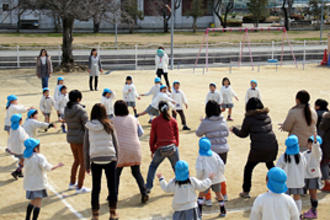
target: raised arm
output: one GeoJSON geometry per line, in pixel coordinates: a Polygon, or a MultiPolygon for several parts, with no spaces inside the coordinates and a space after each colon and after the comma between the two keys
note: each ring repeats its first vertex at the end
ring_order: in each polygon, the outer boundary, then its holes
{"type": "Polygon", "coordinates": [[[248,119],[246,118],[245,117],[241,128],[242,129],[239,129],[235,127],[233,127],[233,133],[239,137],[244,138],[248,136],[249,136],[250,132],[248,123],[248,119]]]}

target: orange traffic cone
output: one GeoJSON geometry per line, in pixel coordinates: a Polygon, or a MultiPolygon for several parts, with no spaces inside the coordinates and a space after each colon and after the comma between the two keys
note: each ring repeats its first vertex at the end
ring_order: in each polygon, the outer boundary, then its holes
{"type": "Polygon", "coordinates": [[[328,52],[326,48],[324,51],[323,61],[322,59],[321,64],[322,65],[327,65],[328,63],[328,52]]]}

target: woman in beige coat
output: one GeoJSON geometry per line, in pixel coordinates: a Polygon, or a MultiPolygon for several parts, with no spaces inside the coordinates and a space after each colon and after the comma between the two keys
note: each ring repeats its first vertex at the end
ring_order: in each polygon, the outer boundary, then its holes
{"type": "Polygon", "coordinates": [[[296,98],[296,106],[291,108],[283,124],[280,124],[280,129],[289,133],[288,136],[293,134],[297,136],[299,140],[300,150],[301,152],[307,150],[307,142],[309,137],[315,134],[316,130],[317,115],[314,109],[310,107],[309,103],[310,99],[309,93],[305,90],[302,90],[297,93],[296,98]]]}
{"type": "Polygon", "coordinates": [[[37,57],[36,68],[36,73],[37,77],[41,79],[42,83],[42,88],[47,88],[48,86],[48,80],[53,72],[52,62],[50,57],[45,49],[41,49],[39,56],[37,57]]]}

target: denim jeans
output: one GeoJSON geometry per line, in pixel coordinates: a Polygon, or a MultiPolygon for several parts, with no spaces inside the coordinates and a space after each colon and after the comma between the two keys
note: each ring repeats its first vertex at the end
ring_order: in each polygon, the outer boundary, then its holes
{"type": "MultiPolygon", "coordinates": [[[[162,162],[165,158],[166,156],[164,156],[161,154],[159,149],[157,149],[154,154],[153,157],[153,158],[149,166],[149,168],[147,178],[146,188],[150,191],[153,187],[153,183],[156,171],[158,167],[162,162]]],[[[175,169],[175,165],[176,163],[179,159],[179,154],[178,149],[176,146],[176,151],[170,156],[168,156],[167,157],[171,163],[171,165],[174,172],[175,169]]]]}
{"type": "Polygon", "coordinates": [[[47,88],[48,86],[48,81],[49,77],[47,76],[45,76],[41,78],[42,84],[42,88],[47,88]]]}

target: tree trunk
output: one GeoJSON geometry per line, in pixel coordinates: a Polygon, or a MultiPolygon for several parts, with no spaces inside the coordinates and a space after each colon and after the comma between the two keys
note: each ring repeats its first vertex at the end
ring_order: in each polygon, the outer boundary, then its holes
{"type": "Polygon", "coordinates": [[[100,29],[100,22],[96,20],[98,19],[94,18],[93,19],[93,32],[95,33],[99,33],[100,29]]]}
{"type": "Polygon", "coordinates": [[[62,54],[62,66],[64,66],[70,68],[71,64],[72,66],[74,62],[74,60],[72,52],[73,48],[72,50],[73,37],[72,35],[73,29],[74,19],[75,18],[67,16],[69,17],[62,17],[63,31],[63,35],[62,54]]]}
{"type": "Polygon", "coordinates": [[[169,29],[168,24],[168,22],[170,18],[170,16],[167,18],[166,14],[163,14],[163,29],[164,33],[168,33],[169,29]]]}
{"type": "Polygon", "coordinates": [[[284,24],[287,31],[289,30],[289,24],[288,13],[286,7],[285,8],[286,1],[283,1],[282,8],[284,15],[284,24]]]}
{"type": "Polygon", "coordinates": [[[17,19],[16,33],[19,33],[20,31],[20,27],[21,29],[20,25],[21,27],[21,12],[19,11],[18,10],[17,19]]]}
{"type": "Polygon", "coordinates": [[[54,31],[57,33],[61,32],[60,31],[60,22],[61,24],[60,20],[59,16],[58,16],[54,14],[53,13],[54,27],[54,31]]]}
{"type": "Polygon", "coordinates": [[[193,30],[193,33],[196,33],[197,29],[197,17],[193,17],[193,28],[192,26],[193,30]]]}

